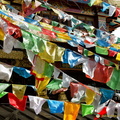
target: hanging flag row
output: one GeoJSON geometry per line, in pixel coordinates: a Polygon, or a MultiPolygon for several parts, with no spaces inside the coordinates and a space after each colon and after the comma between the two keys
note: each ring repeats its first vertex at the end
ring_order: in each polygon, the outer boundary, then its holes
{"type": "MultiPolygon", "coordinates": [[[[47,36],[54,38],[60,39],[65,41],[67,38],[68,43],[71,45],[73,45],[73,42],[76,47],[78,43],[79,44],[83,46],[86,46],[86,48],[94,47],[95,45],[95,49],[96,53],[104,55],[108,55],[108,56],[112,57],[116,56],[116,60],[119,60],[119,46],[115,43],[118,43],[118,41],[116,37],[112,35],[113,36],[110,36],[105,32],[98,30],[97,29],[96,36],[98,37],[94,38],[89,36],[83,37],[82,38],[82,33],[79,32],[78,36],[76,36],[77,33],[75,32],[74,34],[76,35],[72,35],[69,30],[70,28],[70,26],[68,30],[67,29],[66,31],[68,31],[69,32],[67,34],[65,31],[65,29],[60,28],[55,26],[52,26],[42,22],[40,22],[40,24],[43,28],[42,29],[39,27],[34,27],[35,29],[34,31],[33,28],[33,26],[29,24],[26,25],[31,29],[33,30],[29,30],[30,31],[34,32],[35,33],[41,37],[43,37],[49,39],[47,36]],[[62,29],[62,33],[60,33],[61,31],[62,29]],[[38,32],[41,31],[43,32],[38,32]]],[[[87,28],[88,31],[91,32],[90,26],[86,26],[86,24],[83,24],[84,27],[87,28]]],[[[9,47],[7,47],[4,47],[4,51],[8,53],[11,52],[8,50],[5,49],[9,47]]],[[[16,36],[14,36],[15,38],[18,37],[17,38],[21,36],[21,33],[19,30],[19,34],[16,36]]],[[[17,27],[17,29],[21,29],[19,27],[11,25],[14,27],[17,27]]],[[[12,41],[16,41],[15,40],[15,39],[11,37],[12,41]]],[[[12,46],[8,48],[11,50],[11,48],[13,45],[13,44],[10,45],[12,46]]],[[[6,39],[9,37],[11,36],[8,36],[7,34],[6,39]]],[[[15,18],[15,16],[11,14],[14,18],[15,18]]],[[[27,22],[28,22],[27,18],[26,21],[27,22]]],[[[22,33],[24,33],[24,29],[23,31],[22,33]]],[[[14,33],[10,33],[11,35],[14,33]]],[[[72,20],[75,21],[75,19],[72,20]]],[[[3,22],[3,21],[4,20],[0,21],[3,22]]],[[[20,18],[23,19],[25,18],[20,18]]],[[[8,41],[7,39],[6,41],[8,41]]],[[[15,42],[11,42],[13,43],[15,42]]]]}
{"type": "Polygon", "coordinates": [[[96,113],[97,119],[98,119],[98,115],[100,115],[99,117],[102,117],[102,115],[107,114],[107,117],[112,118],[110,117],[114,117],[115,110],[117,107],[118,111],[118,117],[119,115],[119,105],[120,103],[117,103],[113,100],[112,100],[114,93],[114,91],[102,88],[99,90],[101,94],[96,93],[91,89],[87,87],[85,87],[79,83],[77,83],[71,82],[70,84],[71,96],[74,97],[70,100],[73,102],[68,102],[52,100],[45,99],[37,96],[34,96],[30,95],[24,96],[26,85],[22,85],[12,84],[12,93],[5,92],[4,90],[11,85],[2,83],[0,85],[0,97],[2,97],[7,94],[8,94],[9,104],[22,111],[24,111],[26,108],[26,103],[28,98],[29,98],[30,109],[34,109],[35,113],[38,114],[41,112],[42,105],[46,102],[48,102],[48,105],[51,113],[63,113],[64,111],[64,119],[66,120],[70,117],[72,117],[72,119],[73,120],[75,120],[77,116],[80,109],[81,107],[81,112],[83,117],[91,114],[96,113]],[[78,98],[78,102],[77,100],[78,98]],[[84,105],[83,103],[84,101],[84,105]],[[72,114],[72,116],[70,115],[72,114]]]}
{"type": "MultiPolygon", "coordinates": [[[[10,46],[8,40],[11,40],[17,37],[20,38],[22,34],[23,38],[23,45],[25,48],[26,49],[31,51],[35,53],[33,54],[37,54],[43,58],[41,59],[43,59],[51,63],[53,63],[55,61],[62,61],[62,59],[63,59],[63,63],[69,63],[71,67],[73,67],[77,64],[79,64],[77,63],[81,64],[78,62],[80,58],[84,58],[81,55],[77,54],[72,51],[68,50],[63,49],[65,48],[57,47],[57,45],[50,42],[46,41],[39,37],[25,30],[23,30],[17,29],[17,32],[14,31],[14,33],[15,36],[11,36],[13,33],[12,34],[8,28],[8,31],[6,30],[8,26],[10,25],[13,26],[13,29],[16,30],[15,27],[19,28],[20,27],[16,26],[13,24],[4,19],[1,19],[1,23],[5,23],[3,24],[1,24],[3,29],[5,33],[8,32],[9,32],[9,33],[10,34],[6,34],[6,39],[4,41],[4,51],[9,51],[12,46],[12,43],[10,48],[10,46]],[[72,60],[68,57],[69,55],[74,56],[74,59],[72,60]],[[36,41],[33,40],[36,39],[36,41]],[[7,39],[10,38],[12,39],[7,39]],[[6,25],[7,27],[5,27],[6,25]],[[9,48],[8,46],[9,44],[9,48]],[[63,58],[62,57],[63,54],[63,58]]],[[[109,80],[102,81],[104,83],[108,82],[111,79],[107,79],[109,80]]],[[[103,33],[99,33],[98,31],[98,35],[100,35],[103,33]]],[[[99,40],[100,42],[97,41],[100,45],[101,41],[99,40]]],[[[12,41],[13,43],[14,45],[14,41],[12,41]]],[[[111,71],[110,75],[112,73],[111,71]]],[[[100,83],[100,80],[98,80],[99,81],[100,83]]],[[[20,19],[22,19],[21,17],[20,19]]],[[[43,23],[42,25],[44,25],[43,23]]]]}

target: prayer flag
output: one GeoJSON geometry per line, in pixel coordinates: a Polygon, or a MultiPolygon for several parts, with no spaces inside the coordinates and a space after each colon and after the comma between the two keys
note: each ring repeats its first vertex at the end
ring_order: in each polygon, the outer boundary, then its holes
{"type": "Polygon", "coordinates": [[[68,102],[65,102],[64,105],[64,116],[63,120],[76,120],[80,107],[80,104],[76,104],[68,102]]]}
{"type": "Polygon", "coordinates": [[[64,111],[64,102],[60,101],[51,100],[47,100],[49,108],[51,113],[63,113],[64,111]]]}
{"type": "Polygon", "coordinates": [[[46,101],[46,99],[40,97],[34,96],[29,96],[31,95],[28,96],[30,103],[30,108],[33,109],[34,109],[35,113],[38,115],[41,111],[43,105],[46,101]]]}
{"type": "Polygon", "coordinates": [[[22,111],[24,111],[26,107],[27,96],[24,96],[22,100],[18,99],[14,94],[10,93],[8,93],[8,95],[9,103],[16,108],[22,111]]]}
{"type": "Polygon", "coordinates": [[[94,106],[92,105],[82,104],[82,109],[81,107],[82,111],[82,115],[83,117],[87,115],[93,114],[94,108],[94,106]]]}

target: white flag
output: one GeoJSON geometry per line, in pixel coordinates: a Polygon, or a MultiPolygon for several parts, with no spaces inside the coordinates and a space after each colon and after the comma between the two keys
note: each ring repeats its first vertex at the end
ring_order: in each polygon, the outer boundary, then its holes
{"type": "Polygon", "coordinates": [[[108,104],[106,111],[107,109],[107,116],[110,118],[114,117],[115,110],[116,104],[116,102],[112,100],[111,100],[109,104],[109,106],[108,104]]]}
{"type": "Polygon", "coordinates": [[[116,7],[112,5],[110,5],[109,8],[109,16],[111,16],[115,13],[116,9],[116,7]]]}
{"type": "Polygon", "coordinates": [[[13,66],[5,64],[5,63],[0,62],[0,79],[5,80],[8,82],[10,80],[13,70],[13,66]]]}
{"type": "Polygon", "coordinates": [[[41,112],[42,106],[46,101],[46,99],[40,97],[34,96],[29,96],[31,95],[28,96],[30,103],[30,108],[34,109],[35,113],[38,114],[41,112]]]}
{"type": "Polygon", "coordinates": [[[94,72],[96,68],[97,64],[96,62],[91,60],[87,60],[87,61],[83,63],[83,68],[82,68],[84,73],[90,76],[90,78],[93,78],[94,76],[94,72]]]}

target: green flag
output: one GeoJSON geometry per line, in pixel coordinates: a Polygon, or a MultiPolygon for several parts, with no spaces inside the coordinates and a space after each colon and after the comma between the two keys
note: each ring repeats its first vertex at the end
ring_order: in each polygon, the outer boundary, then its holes
{"type": "Polygon", "coordinates": [[[55,21],[52,21],[52,26],[58,26],[59,23],[55,21]]]}
{"type": "Polygon", "coordinates": [[[10,86],[10,84],[8,84],[0,83],[0,94],[2,92],[10,86]]]}
{"type": "Polygon", "coordinates": [[[35,53],[36,54],[40,53],[38,52],[43,52],[45,48],[44,40],[41,38],[29,32],[22,30],[23,42],[23,43],[25,47],[25,49],[29,50],[35,53]]]}
{"type": "Polygon", "coordinates": [[[4,91],[0,93],[0,98],[1,98],[7,94],[8,94],[8,92],[4,92],[4,91]]]}
{"type": "Polygon", "coordinates": [[[52,75],[54,70],[54,66],[51,64],[47,62],[45,62],[45,67],[44,68],[43,75],[49,77],[50,79],[52,75]]]}
{"type": "Polygon", "coordinates": [[[95,47],[96,53],[104,55],[108,55],[108,49],[103,47],[102,47],[97,46],[95,47]]]}
{"type": "Polygon", "coordinates": [[[90,6],[92,6],[96,0],[89,0],[91,1],[87,4],[90,6]]]}
{"type": "Polygon", "coordinates": [[[62,80],[57,79],[53,79],[47,86],[48,89],[51,90],[57,90],[61,88],[61,86],[62,80]]]}
{"type": "Polygon", "coordinates": [[[38,31],[41,31],[41,28],[32,24],[28,23],[29,30],[30,29],[38,31]]]}
{"type": "Polygon", "coordinates": [[[114,90],[120,90],[120,70],[118,70],[115,68],[114,68],[110,81],[109,81],[106,83],[107,85],[108,86],[114,90]]]}
{"type": "Polygon", "coordinates": [[[50,10],[52,9],[48,6],[44,4],[42,4],[41,7],[44,7],[50,10]]]}
{"type": "Polygon", "coordinates": [[[84,56],[88,57],[86,56],[88,56],[88,52],[90,52],[86,49],[84,49],[84,54],[83,52],[84,56]]]}
{"type": "Polygon", "coordinates": [[[82,115],[83,117],[87,115],[93,114],[94,108],[94,106],[92,105],[82,104],[82,115]]]}

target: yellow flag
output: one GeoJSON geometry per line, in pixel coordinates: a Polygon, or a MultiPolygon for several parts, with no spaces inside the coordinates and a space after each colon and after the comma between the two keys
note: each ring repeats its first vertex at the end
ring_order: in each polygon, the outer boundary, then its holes
{"type": "Polygon", "coordinates": [[[22,4],[23,0],[13,0],[14,3],[22,4]]]}
{"type": "Polygon", "coordinates": [[[116,57],[116,60],[120,61],[120,53],[118,53],[116,57]]]}
{"type": "Polygon", "coordinates": [[[95,92],[89,89],[86,89],[86,104],[90,105],[93,101],[95,97],[96,93],[95,95],[95,92]]]}
{"type": "Polygon", "coordinates": [[[118,44],[114,44],[110,45],[117,49],[120,49],[120,45],[118,44]]]}
{"type": "Polygon", "coordinates": [[[88,51],[88,56],[90,56],[94,55],[94,53],[90,51],[88,51]]]}
{"type": "Polygon", "coordinates": [[[104,1],[100,0],[96,0],[93,5],[97,5],[102,3],[104,1]]]}
{"type": "Polygon", "coordinates": [[[54,61],[61,61],[63,54],[65,50],[65,49],[62,48],[57,46],[56,44],[49,42],[44,42],[45,44],[45,49],[42,53],[41,51],[38,55],[42,58],[40,59],[43,59],[50,63],[54,63],[54,61]]]}
{"type": "Polygon", "coordinates": [[[57,33],[58,38],[59,38],[67,40],[72,40],[68,34],[66,33],[57,33]]]}
{"type": "Polygon", "coordinates": [[[36,90],[37,88],[37,92],[39,96],[41,93],[46,87],[50,80],[51,79],[46,76],[44,76],[44,80],[43,81],[37,80],[36,79],[36,83],[35,83],[37,87],[36,90]]]}
{"type": "Polygon", "coordinates": [[[43,22],[40,22],[40,25],[44,28],[52,31],[53,26],[43,22]]]}
{"type": "Polygon", "coordinates": [[[58,47],[57,47],[55,59],[55,61],[62,61],[62,57],[64,53],[65,49],[66,48],[58,47]]]}
{"type": "Polygon", "coordinates": [[[69,102],[65,102],[64,105],[64,119],[62,120],[76,120],[80,107],[80,104],[71,103],[69,102]]]}
{"type": "Polygon", "coordinates": [[[119,70],[119,65],[118,64],[114,64],[117,70],[119,70]]]}
{"type": "Polygon", "coordinates": [[[2,29],[0,27],[0,40],[4,40],[4,33],[2,29]]]}
{"type": "Polygon", "coordinates": [[[0,1],[4,4],[10,4],[10,1],[6,0],[2,0],[0,1]]]}
{"type": "Polygon", "coordinates": [[[26,85],[22,85],[12,84],[12,91],[15,96],[19,99],[23,99],[26,88],[26,85]]]}

